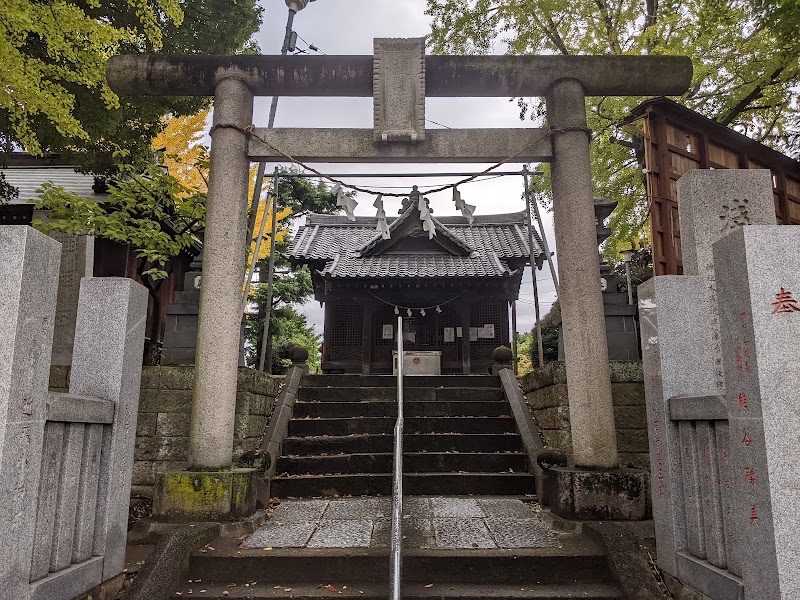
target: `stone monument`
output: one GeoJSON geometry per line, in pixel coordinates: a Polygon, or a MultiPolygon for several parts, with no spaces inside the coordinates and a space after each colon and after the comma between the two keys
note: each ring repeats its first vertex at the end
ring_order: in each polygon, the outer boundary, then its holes
{"type": "Polygon", "coordinates": [[[800,309],[796,290],[800,290],[800,275],[792,258],[800,249],[800,228],[775,226],[771,173],[757,170],[689,171],[678,184],[685,268],[694,275],[656,277],[639,287],[651,462],[653,504],[659,567],[715,600],[781,600],[800,597],[800,542],[795,534],[800,523],[800,507],[796,501],[800,467],[795,458],[800,417],[794,405],[800,379],[800,362],[790,359],[800,331],[800,309]]]}
{"type": "Polygon", "coordinates": [[[52,361],[52,365],[71,365],[73,352],[80,285],[82,278],[93,276],[94,252],[94,237],[82,234],[68,234],[53,232],[50,236],[61,243],[62,253],[58,282],[52,361]]]}

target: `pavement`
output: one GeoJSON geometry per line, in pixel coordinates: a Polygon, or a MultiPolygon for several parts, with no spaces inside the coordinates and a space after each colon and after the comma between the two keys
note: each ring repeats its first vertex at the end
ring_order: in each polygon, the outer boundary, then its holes
{"type": "MultiPolygon", "coordinates": [[[[536,513],[537,506],[514,498],[435,497],[409,496],[404,499],[403,522],[404,549],[493,549],[556,548],[561,546],[564,534],[548,528],[536,513]]],[[[306,500],[287,500],[278,505],[268,520],[242,543],[243,548],[388,548],[390,544],[391,516],[391,498],[384,497],[306,500]]]]}

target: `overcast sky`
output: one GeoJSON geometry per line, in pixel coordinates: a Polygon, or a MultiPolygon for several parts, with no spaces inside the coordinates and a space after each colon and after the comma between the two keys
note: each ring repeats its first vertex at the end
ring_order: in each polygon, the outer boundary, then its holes
{"type": "MultiPolygon", "coordinates": [[[[426,0],[318,0],[296,15],[293,28],[306,43],[298,39],[298,49],[306,49],[310,43],[326,54],[373,54],[373,37],[421,37],[430,33],[429,21],[424,12],[426,0]]],[[[372,127],[372,98],[282,98],[278,104],[275,127],[372,127]]],[[[426,103],[426,119],[453,128],[495,127],[499,128],[532,127],[532,122],[520,122],[516,103],[503,98],[429,98],[426,103]]],[[[359,179],[357,173],[412,172],[416,173],[443,171],[466,173],[480,172],[488,166],[480,164],[422,165],[313,164],[320,172],[353,173],[345,182],[380,191],[380,186],[407,187],[417,183],[421,189],[451,183],[458,178],[390,179],[359,179]]],[[[460,187],[463,199],[477,206],[476,214],[494,214],[524,210],[522,177],[498,177],[460,187]]],[[[259,0],[264,9],[264,23],[256,37],[263,54],[279,54],[285,32],[287,9],[284,0],[259,0]]],[[[533,291],[529,269],[524,276],[518,309],[518,332],[530,331],[534,323],[533,291]]],[[[550,272],[546,267],[537,273],[543,315],[547,312],[556,296],[550,272]]],[[[457,214],[452,203],[452,192],[448,191],[428,196],[435,216],[457,214]]],[[[301,308],[318,333],[322,332],[322,311],[312,299],[301,308]]],[[[271,97],[256,98],[254,124],[266,127],[271,97]]],[[[373,197],[359,194],[356,215],[374,215],[373,197]]],[[[553,250],[552,216],[546,211],[542,211],[546,234],[553,250]]],[[[397,214],[401,199],[384,199],[387,216],[397,214]]],[[[499,170],[519,170],[522,165],[510,164],[499,170]]],[[[430,122],[425,126],[432,129],[440,127],[430,122]]]]}

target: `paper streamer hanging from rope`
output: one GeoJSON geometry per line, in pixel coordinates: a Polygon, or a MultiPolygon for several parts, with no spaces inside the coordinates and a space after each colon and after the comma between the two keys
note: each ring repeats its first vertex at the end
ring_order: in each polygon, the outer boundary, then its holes
{"type": "Polygon", "coordinates": [[[474,220],[474,213],[476,206],[468,204],[461,198],[461,194],[455,186],[453,189],[453,200],[457,209],[461,211],[462,215],[467,219],[470,225],[472,225],[474,220]]]}
{"type": "Polygon", "coordinates": [[[338,184],[333,188],[332,193],[336,195],[336,205],[344,209],[350,221],[356,221],[354,211],[357,205],[357,201],[347,195],[341,185],[338,184]]]}
{"type": "Polygon", "coordinates": [[[383,195],[379,193],[373,205],[377,210],[376,218],[377,216],[376,230],[381,233],[382,239],[390,239],[390,233],[388,224],[386,218],[383,201],[383,195]]]}
{"type": "Polygon", "coordinates": [[[427,198],[421,197],[418,202],[420,214],[420,218],[423,223],[423,230],[428,232],[429,238],[430,240],[436,235],[435,226],[432,220],[427,198]]]}

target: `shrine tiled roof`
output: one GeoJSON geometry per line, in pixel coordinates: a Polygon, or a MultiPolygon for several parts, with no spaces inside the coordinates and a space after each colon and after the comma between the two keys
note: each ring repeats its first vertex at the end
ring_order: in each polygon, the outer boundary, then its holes
{"type": "MultiPolygon", "coordinates": [[[[371,252],[382,240],[376,229],[377,219],[373,217],[357,217],[355,221],[349,221],[345,216],[308,214],[306,224],[299,229],[289,252],[289,259],[296,264],[311,263],[321,276],[337,278],[445,278],[508,277],[516,273],[520,265],[529,259],[530,254],[524,213],[476,216],[472,226],[463,217],[435,217],[437,235],[451,239],[463,253],[441,252],[371,252]]],[[[545,259],[539,234],[534,232],[534,256],[538,263],[545,259]]],[[[390,226],[402,216],[387,220],[390,226]]]]}

